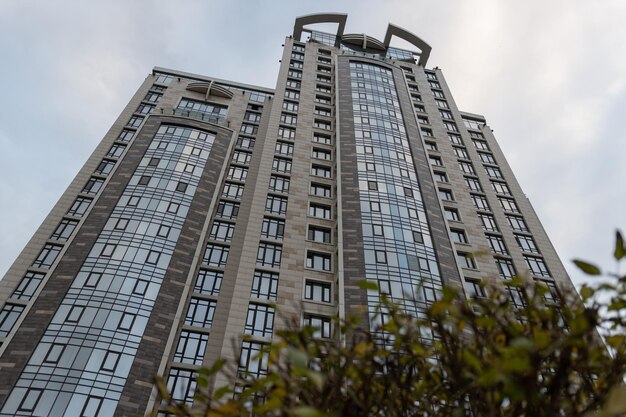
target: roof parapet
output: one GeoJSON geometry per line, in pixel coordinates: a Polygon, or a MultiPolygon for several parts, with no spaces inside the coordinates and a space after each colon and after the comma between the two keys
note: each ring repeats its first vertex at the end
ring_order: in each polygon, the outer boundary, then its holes
{"type": "Polygon", "coordinates": [[[407,30],[393,24],[389,24],[384,40],[384,44],[387,49],[390,45],[390,41],[393,36],[403,39],[415,46],[420,50],[420,57],[418,63],[419,66],[425,67],[430,54],[432,48],[424,41],[420,38],[407,30]]]}
{"type": "Polygon", "coordinates": [[[300,16],[296,18],[294,26],[293,37],[294,39],[299,40],[302,34],[303,29],[305,25],[324,23],[337,23],[338,27],[336,35],[336,38],[339,39],[343,36],[343,32],[345,28],[345,24],[347,19],[347,14],[335,13],[319,13],[315,14],[312,14],[300,16]]]}

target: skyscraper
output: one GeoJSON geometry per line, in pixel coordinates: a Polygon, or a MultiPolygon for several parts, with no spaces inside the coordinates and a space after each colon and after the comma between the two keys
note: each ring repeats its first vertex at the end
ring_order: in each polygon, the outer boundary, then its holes
{"type": "Polygon", "coordinates": [[[572,285],[533,209],[525,197],[483,116],[458,110],[440,69],[426,69],[431,47],[412,33],[390,24],[383,41],[363,34],[343,34],[347,15],[321,14],[296,18],[293,34],[286,39],[275,90],[162,68],[154,68],[0,283],[0,416],[135,416],[160,407],[152,377],[163,374],[177,399],[193,402],[195,369],[220,357],[239,359],[241,372],[263,374],[265,365],[256,355],[285,319],[294,317],[319,327],[318,337],[331,337],[331,318],[374,308],[383,292],[417,316],[446,285],[464,289],[467,296],[481,296],[479,281],[486,277],[505,280],[520,272],[547,283],[553,294],[572,285]],[[357,285],[363,278],[378,283],[379,291],[363,290],[357,285]],[[334,33],[318,32],[310,25],[335,23],[334,33]],[[413,51],[390,46],[397,37],[412,45],[413,51]]]}

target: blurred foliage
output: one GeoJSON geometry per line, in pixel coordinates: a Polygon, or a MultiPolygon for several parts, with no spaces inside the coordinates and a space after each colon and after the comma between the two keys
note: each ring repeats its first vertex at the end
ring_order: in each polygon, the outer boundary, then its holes
{"type": "MultiPolygon", "coordinates": [[[[267,375],[253,380],[237,373],[238,364],[218,360],[212,368],[199,371],[194,408],[171,399],[163,381],[159,380],[164,409],[176,416],[264,416],[315,417],[346,416],[551,416],[573,416],[600,417],[626,414],[626,389],[624,383],[626,364],[625,324],[626,308],[626,275],[605,274],[608,279],[592,286],[583,286],[578,294],[561,291],[557,297],[552,296],[544,283],[518,277],[505,283],[484,282],[485,296],[467,300],[454,290],[444,289],[439,300],[432,304],[421,318],[408,316],[385,298],[379,310],[384,325],[371,331],[355,317],[334,323],[335,338],[317,339],[315,329],[293,323],[288,330],[279,331],[266,351],[269,367],[267,375]],[[234,384],[214,390],[214,377],[223,372],[234,384]],[[518,289],[524,307],[511,304],[509,293],[518,289]]],[[[626,251],[621,234],[617,232],[614,256],[618,264],[626,257],[626,251]]],[[[576,259],[575,264],[589,276],[603,275],[597,266],[576,259]]],[[[364,289],[371,289],[369,283],[364,283],[364,289]]]]}

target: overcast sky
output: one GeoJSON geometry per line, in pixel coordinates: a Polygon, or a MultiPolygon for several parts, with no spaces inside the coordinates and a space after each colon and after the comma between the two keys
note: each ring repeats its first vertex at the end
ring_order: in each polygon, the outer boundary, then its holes
{"type": "Polygon", "coordinates": [[[485,115],[518,179],[530,200],[575,283],[582,283],[582,276],[572,268],[571,259],[581,257],[613,268],[610,258],[616,228],[626,229],[626,63],[626,2],[621,0],[585,1],[504,1],[500,0],[418,1],[209,1],[56,1],[0,0],[0,253],[0,277],[4,274],[154,65],[274,88],[284,36],[291,34],[295,16],[324,11],[348,13],[346,33],[364,33],[382,39],[389,21],[420,36],[433,47],[428,67],[441,67],[460,109],[485,115]]]}

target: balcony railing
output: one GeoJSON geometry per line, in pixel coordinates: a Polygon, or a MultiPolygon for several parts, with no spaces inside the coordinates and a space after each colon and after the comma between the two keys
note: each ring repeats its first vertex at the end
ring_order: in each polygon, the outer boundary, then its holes
{"type": "Polygon", "coordinates": [[[230,127],[230,122],[223,117],[221,117],[203,112],[186,109],[172,108],[161,108],[159,112],[163,115],[169,115],[182,117],[186,117],[205,122],[219,125],[221,126],[230,127]]]}

